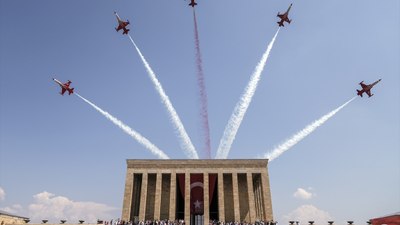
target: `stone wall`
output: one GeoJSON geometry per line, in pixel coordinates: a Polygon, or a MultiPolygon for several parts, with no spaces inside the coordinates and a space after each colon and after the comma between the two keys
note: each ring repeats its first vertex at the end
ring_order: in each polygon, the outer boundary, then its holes
{"type": "Polygon", "coordinates": [[[26,224],[23,219],[23,218],[9,216],[7,215],[0,215],[0,223],[1,225],[14,224],[26,224]]]}
{"type": "Polygon", "coordinates": [[[218,201],[217,206],[213,205],[213,219],[218,218],[223,221],[252,222],[259,220],[273,221],[271,196],[269,184],[268,167],[268,160],[248,159],[243,160],[127,160],[127,176],[125,186],[125,191],[123,204],[122,219],[126,221],[132,220],[138,218],[139,220],[168,219],[172,220],[176,219],[177,212],[184,221],[190,225],[190,193],[191,180],[189,179],[191,174],[203,174],[204,192],[203,196],[204,214],[204,225],[208,224],[210,206],[208,197],[209,189],[209,175],[212,174],[218,175],[217,187],[214,191],[218,201]],[[176,196],[182,194],[177,192],[177,174],[185,174],[184,188],[185,196],[179,202],[180,207],[178,212],[176,207],[177,201],[176,196]]]}

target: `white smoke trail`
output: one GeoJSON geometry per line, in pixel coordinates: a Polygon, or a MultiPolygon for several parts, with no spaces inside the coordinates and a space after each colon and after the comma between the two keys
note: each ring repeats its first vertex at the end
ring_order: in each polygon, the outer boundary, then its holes
{"type": "Polygon", "coordinates": [[[143,62],[144,65],[152,81],[161,98],[162,102],[167,109],[170,114],[170,117],[175,127],[178,132],[181,142],[181,147],[185,152],[188,157],[192,159],[197,159],[199,158],[197,153],[184,127],[176,111],[172,105],[168,97],[165,93],[160,82],[157,79],[155,74],[148,63],[135,43],[130,35],[128,34],[129,38],[136,49],[143,62]]]}
{"type": "Polygon", "coordinates": [[[255,92],[263,70],[267,61],[269,55],[280,29],[279,27],[272,40],[269,44],[266,51],[263,55],[261,59],[256,67],[244,92],[239,101],[236,105],[234,110],[226,127],[225,128],[224,133],[219,145],[216,156],[217,159],[226,159],[230,150],[232,144],[235,138],[237,132],[240,126],[245,114],[255,92]]]}
{"type": "Polygon", "coordinates": [[[132,129],[121,121],[111,115],[107,112],[103,110],[88,100],[81,96],[77,93],[74,94],[90,105],[103,115],[112,122],[137,141],[150,151],[152,153],[160,159],[169,159],[169,157],[161,150],[153,144],[147,139],[145,138],[137,132],[132,129]]]}
{"type": "Polygon", "coordinates": [[[299,142],[310,134],[317,128],[323,124],[343,108],[355,99],[358,97],[353,97],[353,98],[349,100],[345,103],[334,110],[323,116],[319,119],[310,124],[287,140],[268,153],[265,154],[263,158],[267,158],[270,162],[271,161],[278,157],[283,153],[288,150],[299,142]]]}

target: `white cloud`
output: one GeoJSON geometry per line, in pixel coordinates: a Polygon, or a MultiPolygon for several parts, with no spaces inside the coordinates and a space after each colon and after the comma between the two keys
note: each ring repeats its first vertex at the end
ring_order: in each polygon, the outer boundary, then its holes
{"type": "Polygon", "coordinates": [[[1,186],[0,188],[0,201],[4,200],[5,199],[5,195],[6,195],[4,190],[1,186]]]}
{"type": "Polygon", "coordinates": [[[326,224],[327,222],[328,221],[333,220],[329,213],[319,209],[312,205],[303,205],[288,214],[283,216],[283,221],[300,221],[300,223],[304,225],[308,224],[308,221],[315,221],[315,224],[326,224]]]}
{"type": "Polygon", "coordinates": [[[108,206],[104,204],[92,202],[84,202],[74,201],[62,196],[57,196],[54,194],[45,191],[45,192],[40,193],[33,196],[35,202],[29,205],[29,218],[33,221],[40,221],[44,219],[47,219],[52,222],[55,223],[62,219],[65,219],[71,223],[76,223],[80,220],[93,223],[97,221],[97,219],[102,219],[106,220],[114,218],[117,208],[108,206]]]}
{"type": "Polygon", "coordinates": [[[0,210],[13,214],[15,214],[19,215],[21,212],[23,208],[22,207],[22,206],[18,204],[14,204],[14,205],[2,208],[0,208],[0,210]]]}
{"type": "MultiPolygon", "coordinates": [[[[302,188],[298,188],[296,192],[292,195],[296,198],[307,200],[310,199],[316,195],[302,188]]],[[[311,190],[311,188],[308,189],[311,190]]]]}

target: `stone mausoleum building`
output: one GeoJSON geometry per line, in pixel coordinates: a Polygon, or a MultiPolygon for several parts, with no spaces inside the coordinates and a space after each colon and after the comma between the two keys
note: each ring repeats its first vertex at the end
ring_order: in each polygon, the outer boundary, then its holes
{"type": "Polygon", "coordinates": [[[122,215],[122,220],[129,221],[162,220],[166,219],[173,220],[184,220],[186,225],[208,225],[210,220],[229,221],[244,221],[253,223],[260,220],[267,221],[273,221],[272,208],[267,159],[225,160],[134,160],[128,159],[122,215]]]}
{"type": "Polygon", "coordinates": [[[7,225],[14,224],[23,224],[27,223],[24,221],[28,221],[30,220],[26,217],[15,215],[5,211],[0,210],[0,225],[2,225],[9,224],[7,225]]]}

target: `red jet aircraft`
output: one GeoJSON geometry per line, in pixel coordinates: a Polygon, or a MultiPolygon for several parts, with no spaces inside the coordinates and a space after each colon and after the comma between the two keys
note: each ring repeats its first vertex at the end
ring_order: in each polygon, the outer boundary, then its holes
{"type": "Polygon", "coordinates": [[[129,29],[126,28],[128,24],[129,25],[130,23],[128,19],[126,22],[120,19],[120,18],[116,12],[114,10],[114,14],[116,15],[118,22],[118,27],[115,28],[117,32],[122,29],[123,29],[123,34],[128,34],[129,30],[129,29]]]}
{"type": "Polygon", "coordinates": [[[192,6],[194,9],[195,4],[196,5],[198,4],[194,1],[196,0],[191,0],[191,3],[189,3],[189,6],[192,6]]]}
{"type": "Polygon", "coordinates": [[[70,88],[70,84],[73,83],[69,80],[65,83],[64,84],[57,80],[58,79],[53,78],[54,81],[58,84],[59,84],[62,89],[60,93],[62,95],[64,95],[65,91],[68,91],[70,96],[72,93],[73,95],[74,88],[70,88]]]}
{"type": "Polygon", "coordinates": [[[362,89],[363,90],[357,90],[357,95],[362,96],[360,97],[364,97],[361,95],[365,92],[369,97],[373,96],[370,91],[373,87],[375,85],[382,80],[380,79],[371,84],[367,85],[363,83],[363,81],[359,83],[361,85],[362,89]]]}
{"type": "Polygon", "coordinates": [[[291,22],[291,21],[288,17],[289,12],[292,6],[292,5],[291,3],[287,11],[283,14],[280,14],[278,11],[277,17],[278,17],[282,20],[276,23],[280,24],[279,25],[279,27],[284,26],[284,22],[286,22],[290,24],[291,22]]]}

